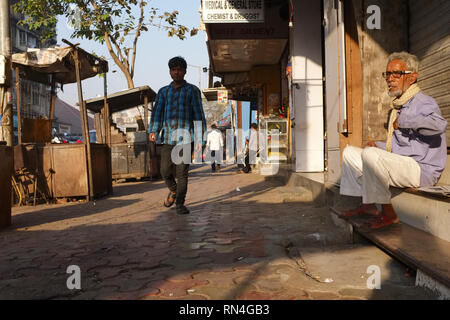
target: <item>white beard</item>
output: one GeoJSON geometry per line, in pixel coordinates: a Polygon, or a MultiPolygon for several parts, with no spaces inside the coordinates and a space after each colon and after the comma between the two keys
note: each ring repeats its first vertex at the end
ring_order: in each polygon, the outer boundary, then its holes
{"type": "Polygon", "coordinates": [[[388,95],[391,97],[397,98],[401,96],[404,93],[400,90],[396,90],[398,91],[388,91],[388,95]]]}

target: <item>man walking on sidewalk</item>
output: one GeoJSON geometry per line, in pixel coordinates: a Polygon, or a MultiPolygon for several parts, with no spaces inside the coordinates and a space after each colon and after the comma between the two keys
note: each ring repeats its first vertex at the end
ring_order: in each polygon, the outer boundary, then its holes
{"type": "Polygon", "coordinates": [[[217,128],[216,124],[211,124],[211,131],[208,133],[206,145],[207,151],[206,149],[207,155],[210,150],[211,154],[211,166],[212,172],[216,172],[216,161],[217,163],[217,171],[220,172],[220,166],[222,162],[223,158],[223,146],[224,144],[222,134],[217,128]]]}
{"type": "Polygon", "coordinates": [[[364,149],[352,146],[348,146],[344,149],[340,193],[345,195],[362,197],[362,204],[356,208],[343,213],[341,217],[351,217],[364,214],[375,216],[368,224],[368,228],[375,229],[399,222],[397,215],[391,203],[390,186],[402,188],[425,186],[431,186],[436,184],[445,166],[447,149],[445,136],[447,121],[442,117],[439,107],[433,98],[424,94],[417,85],[419,62],[416,56],[404,52],[391,54],[388,59],[387,68],[383,75],[387,83],[390,96],[394,98],[389,121],[388,135],[386,142],[377,142],[369,141],[364,149]],[[378,211],[376,204],[381,204],[382,212],[378,211]]]}
{"type": "Polygon", "coordinates": [[[170,84],[160,89],[156,97],[149,126],[149,141],[154,142],[158,134],[163,145],[161,152],[161,174],[169,190],[169,194],[164,201],[164,207],[171,207],[176,201],[176,210],[178,214],[188,214],[189,210],[184,205],[187,190],[189,166],[194,145],[196,152],[201,152],[203,135],[206,128],[206,122],[203,109],[200,89],[184,80],[187,67],[186,61],[181,57],[173,57],[169,62],[170,75],[173,80],[170,84]],[[189,151],[189,155],[183,154],[189,151]]]}

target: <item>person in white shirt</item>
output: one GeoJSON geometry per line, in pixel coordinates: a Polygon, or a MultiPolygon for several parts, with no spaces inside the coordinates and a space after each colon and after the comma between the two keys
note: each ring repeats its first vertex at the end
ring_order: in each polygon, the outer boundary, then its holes
{"type": "Polygon", "coordinates": [[[222,133],[218,130],[216,125],[212,123],[211,128],[212,130],[208,133],[206,146],[207,150],[207,155],[210,150],[211,154],[211,166],[212,172],[216,172],[216,162],[217,164],[217,171],[220,172],[220,166],[222,162],[223,158],[223,151],[222,153],[224,143],[222,133]]]}

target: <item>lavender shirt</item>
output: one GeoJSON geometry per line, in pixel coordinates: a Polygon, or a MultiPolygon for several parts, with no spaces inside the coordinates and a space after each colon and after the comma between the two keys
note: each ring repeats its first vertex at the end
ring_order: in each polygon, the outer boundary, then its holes
{"type": "MultiPolygon", "coordinates": [[[[399,129],[394,131],[392,146],[392,152],[401,155],[411,157],[418,163],[421,169],[420,186],[431,186],[436,184],[442,172],[445,167],[447,155],[446,135],[445,133],[447,122],[442,116],[439,108],[434,99],[426,95],[421,91],[406,103],[402,107],[398,112],[398,123],[399,129]]],[[[376,142],[378,148],[385,149],[385,143],[380,142],[376,142]]]]}

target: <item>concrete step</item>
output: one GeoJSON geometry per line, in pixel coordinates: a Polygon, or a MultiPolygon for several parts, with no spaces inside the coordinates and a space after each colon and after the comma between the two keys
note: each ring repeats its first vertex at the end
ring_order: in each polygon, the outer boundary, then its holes
{"type": "MultiPolygon", "coordinates": [[[[417,271],[416,285],[426,287],[431,290],[436,292],[442,299],[450,299],[450,242],[438,238],[421,230],[404,223],[393,225],[377,230],[368,230],[361,226],[365,219],[360,217],[351,219],[342,219],[338,218],[342,223],[347,224],[350,228],[351,232],[355,232],[375,244],[381,249],[400,261],[417,271]]],[[[341,211],[331,208],[331,213],[337,216],[341,211]]]]}
{"type": "Polygon", "coordinates": [[[292,169],[290,165],[279,165],[278,172],[276,176],[282,183],[288,187],[302,187],[311,192],[313,200],[317,205],[327,205],[326,192],[326,187],[324,183],[324,177],[323,173],[298,173],[292,172],[292,169]]]}
{"type": "Polygon", "coordinates": [[[414,193],[394,188],[391,188],[393,196],[392,199],[392,204],[400,220],[405,223],[446,241],[450,242],[450,199],[439,198],[418,193],[414,193]]]}

